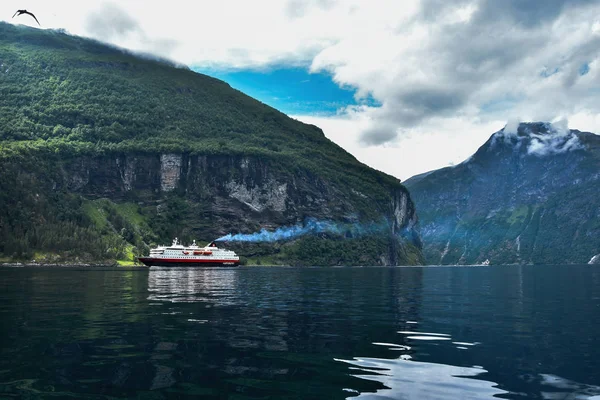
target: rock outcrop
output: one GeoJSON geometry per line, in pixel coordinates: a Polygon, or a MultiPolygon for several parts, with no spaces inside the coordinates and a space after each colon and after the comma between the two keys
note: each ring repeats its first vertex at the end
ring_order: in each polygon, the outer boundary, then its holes
{"type": "Polygon", "coordinates": [[[181,172],[181,168],[182,158],[180,154],[162,154],[160,157],[160,164],[161,190],[165,192],[171,191],[177,187],[179,180],[181,172]]]}
{"type": "Polygon", "coordinates": [[[409,237],[418,244],[417,218],[414,206],[407,191],[399,187],[391,190],[389,207],[368,196],[355,191],[349,196],[334,183],[310,175],[308,171],[297,170],[292,174],[275,167],[272,162],[246,156],[194,156],[186,154],[172,154],[150,155],[130,154],[132,155],[108,156],[65,160],[63,167],[64,174],[59,180],[50,182],[55,190],[67,189],[90,198],[104,197],[117,201],[125,200],[133,191],[141,200],[160,203],[167,193],[176,192],[188,199],[204,203],[215,225],[207,232],[214,237],[228,233],[232,223],[237,231],[247,232],[259,228],[273,228],[300,223],[307,217],[323,220],[359,222],[366,202],[389,222],[392,233],[409,237]]]}

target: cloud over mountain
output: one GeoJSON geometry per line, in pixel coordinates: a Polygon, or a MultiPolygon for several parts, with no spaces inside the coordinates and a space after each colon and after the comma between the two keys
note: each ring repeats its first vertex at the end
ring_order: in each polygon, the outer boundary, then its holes
{"type": "Polygon", "coordinates": [[[86,22],[86,27],[87,31],[97,38],[105,40],[119,39],[124,37],[131,33],[139,33],[141,29],[138,23],[124,10],[115,4],[111,3],[105,3],[96,12],[88,15],[86,22]]]}
{"type": "MultiPolygon", "coordinates": [[[[192,2],[173,0],[167,5],[127,0],[115,3],[72,6],[72,2],[57,0],[51,7],[40,1],[36,3],[40,13],[57,16],[48,19],[48,26],[65,28],[74,33],[91,36],[138,51],[151,52],[193,66],[233,69],[266,69],[284,65],[304,66],[314,72],[327,71],[338,85],[355,89],[358,106],[339,110],[339,117],[366,121],[355,138],[364,146],[378,146],[444,126],[443,121],[463,120],[465,126],[480,125],[517,118],[524,120],[553,120],[559,116],[569,117],[574,127],[578,120],[589,121],[600,113],[600,16],[600,2],[587,0],[458,0],[451,2],[439,0],[375,0],[368,2],[360,0],[304,0],[239,2],[234,0],[192,2]]],[[[4,7],[14,8],[16,2],[11,0],[4,7]]]]}
{"type": "Polygon", "coordinates": [[[339,83],[357,87],[359,94],[370,94],[383,105],[370,111],[374,124],[361,136],[363,143],[376,144],[393,139],[405,129],[427,123],[431,118],[458,116],[466,118],[503,119],[520,115],[529,120],[541,119],[550,120],[559,115],[569,115],[583,111],[597,113],[597,95],[590,87],[600,88],[598,80],[598,61],[600,49],[599,21],[600,9],[597,2],[579,1],[552,1],[548,2],[518,1],[499,2],[491,1],[459,2],[451,3],[428,0],[421,3],[416,13],[397,26],[366,32],[372,39],[357,41],[350,37],[342,39],[317,55],[312,64],[313,70],[328,69],[339,83]],[[363,61],[366,54],[371,55],[370,63],[363,61]]]}

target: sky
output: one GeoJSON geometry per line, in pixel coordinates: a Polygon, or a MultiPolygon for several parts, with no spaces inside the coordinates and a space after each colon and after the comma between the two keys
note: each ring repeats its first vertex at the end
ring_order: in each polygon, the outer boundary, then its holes
{"type": "Polygon", "coordinates": [[[89,37],[130,49],[165,57],[215,77],[301,121],[321,126],[326,136],[366,164],[404,180],[413,175],[465,161],[493,133],[516,121],[566,121],[569,128],[600,133],[600,1],[596,0],[286,0],[210,0],[155,2],[138,0],[94,1],[3,0],[0,4],[0,21],[38,26],[28,15],[11,18],[17,9],[27,9],[35,14],[44,29],[63,29],[72,34],[89,37]]]}

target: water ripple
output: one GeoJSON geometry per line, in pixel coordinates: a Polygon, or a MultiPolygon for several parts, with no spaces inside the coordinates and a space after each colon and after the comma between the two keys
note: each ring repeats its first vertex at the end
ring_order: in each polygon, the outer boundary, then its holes
{"type": "Polygon", "coordinates": [[[498,389],[496,383],[480,379],[472,378],[487,372],[485,369],[478,368],[464,367],[400,359],[389,360],[373,358],[355,358],[351,360],[336,359],[352,366],[354,370],[362,371],[366,374],[352,374],[352,376],[381,383],[387,388],[378,390],[374,393],[362,393],[356,398],[363,399],[404,399],[408,400],[439,399],[459,399],[472,400],[492,399],[499,395],[509,393],[503,390],[498,389]]]}

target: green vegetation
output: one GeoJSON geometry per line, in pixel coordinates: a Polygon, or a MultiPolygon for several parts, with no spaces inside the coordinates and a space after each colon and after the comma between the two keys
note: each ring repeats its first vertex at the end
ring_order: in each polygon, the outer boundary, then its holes
{"type": "MultiPolygon", "coordinates": [[[[300,189],[313,184],[313,191],[298,196],[336,196],[325,205],[331,217],[373,221],[389,215],[393,194],[406,191],[397,179],[367,167],[326,138],[320,128],[298,122],[215,79],[163,61],[146,59],[91,40],[70,36],[58,31],[40,30],[0,23],[0,216],[0,258],[9,260],[82,261],[131,262],[157,243],[168,243],[176,235],[186,242],[194,239],[207,242],[224,233],[260,229],[266,221],[269,225],[293,223],[321,212],[321,206],[299,208],[277,216],[251,216],[238,222],[248,211],[234,212],[228,203],[221,214],[215,215],[215,205],[224,190],[216,181],[266,179],[265,173],[300,189]],[[181,154],[186,179],[172,191],[160,190],[161,154],[181,154]],[[131,172],[147,180],[133,189],[124,189],[123,163],[140,160],[131,172]],[[238,166],[242,157],[261,167],[253,176],[245,176],[238,166]],[[203,162],[207,162],[214,180],[192,169],[203,162]]],[[[285,258],[277,256],[276,246],[259,257],[248,255],[248,262],[265,263],[320,263],[357,262],[351,241],[333,240],[323,254],[330,254],[331,260],[311,258],[304,238],[286,246],[285,258]]],[[[388,237],[382,237],[358,243],[373,255],[383,251],[390,255],[388,237]]],[[[410,263],[420,258],[419,250],[407,244],[390,257],[410,257],[410,263]]],[[[377,262],[376,256],[364,262],[377,262]]]]}
{"type": "Polygon", "coordinates": [[[95,155],[109,153],[181,153],[211,155],[255,155],[309,170],[315,174],[351,187],[362,187],[376,194],[382,192],[382,184],[399,185],[396,179],[365,167],[352,156],[327,139],[319,128],[294,121],[282,113],[247,96],[219,80],[162,62],[144,59],[92,41],[56,32],[0,24],[0,90],[2,94],[0,105],[0,157],[46,156],[51,153],[66,156],[95,155]]]}
{"type": "Polygon", "coordinates": [[[510,224],[521,224],[528,217],[529,213],[530,207],[526,205],[514,209],[507,221],[510,224]]]}
{"type": "Polygon", "coordinates": [[[305,236],[293,241],[270,243],[230,243],[230,247],[245,255],[243,263],[247,265],[261,265],[265,266],[282,265],[310,265],[314,266],[331,265],[380,265],[400,263],[406,265],[415,265],[420,264],[424,261],[418,248],[411,244],[405,243],[396,237],[383,238],[379,235],[370,235],[354,238],[349,238],[338,235],[328,234],[323,234],[316,236],[305,236]]]}

